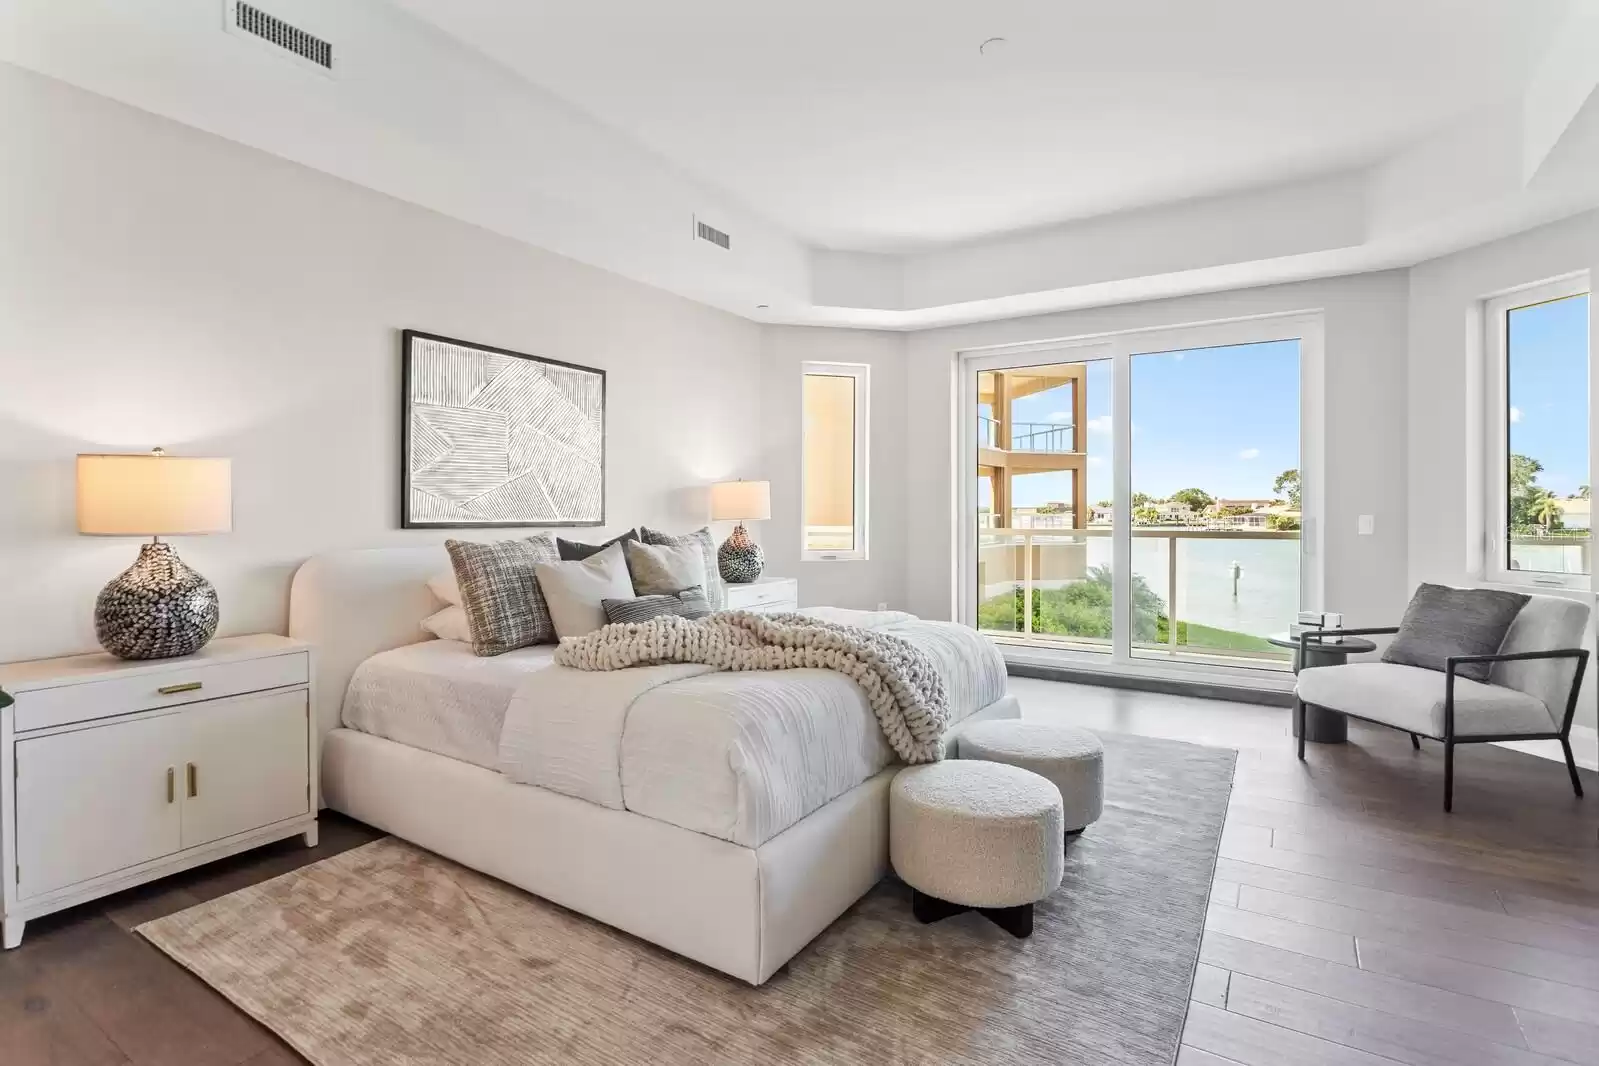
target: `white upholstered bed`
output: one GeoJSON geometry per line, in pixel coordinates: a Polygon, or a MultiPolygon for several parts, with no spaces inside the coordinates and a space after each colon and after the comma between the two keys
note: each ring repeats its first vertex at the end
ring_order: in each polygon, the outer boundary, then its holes
{"type": "MultiPolygon", "coordinates": [[[[595,745],[589,735],[556,733],[537,755],[552,759],[552,774],[596,760],[614,779],[615,798],[517,783],[497,770],[502,723],[511,702],[541,699],[539,671],[549,665],[554,648],[529,648],[485,660],[456,642],[432,640],[418,624],[439,606],[424,582],[449,566],[441,546],[340,552],[312,558],[296,574],[291,595],[290,634],[317,645],[317,720],[323,732],[322,789],[326,805],[526,890],[749,982],[761,983],[887,873],[887,784],[897,766],[852,680],[827,671],[697,675],[642,693],[632,703],[613,749],[595,745]]],[[[942,656],[952,713],[966,721],[1017,715],[998,655],[966,632],[932,623],[907,623],[942,656]]],[[[583,714],[554,714],[553,721],[566,730],[583,725],[583,714]]]]}

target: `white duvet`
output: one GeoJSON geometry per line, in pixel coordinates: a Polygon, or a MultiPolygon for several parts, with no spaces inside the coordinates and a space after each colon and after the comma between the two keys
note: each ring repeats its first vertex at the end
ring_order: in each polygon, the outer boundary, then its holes
{"type": "MultiPolygon", "coordinates": [[[[514,780],[630,811],[753,848],[896,761],[860,688],[846,676],[826,670],[720,673],[703,666],[677,664],[609,672],[573,671],[548,663],[549,648],[478,660],[465,645],[438,640],[384,653],[363,664],[352,681],[344,709],[344,725],[502,771],[514,780]]],[[[930,657],[944,682],[953,724],[1006,697],[1004,661],[992,643],[963,625],[919,620],[903,613],[814,608],[802,613],[846,624],[885,629],[914,643],[930,657]]]]}

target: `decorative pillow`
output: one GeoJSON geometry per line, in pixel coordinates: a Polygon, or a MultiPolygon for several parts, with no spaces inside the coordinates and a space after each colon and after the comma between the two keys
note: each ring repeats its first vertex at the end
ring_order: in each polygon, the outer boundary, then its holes
{"type": "Polygon", "coordinates": [[[635,529],[629,529],[617,537],[598,545],[566,540],[558,537],[556,541],[561,561],[575,561],[585,559],[612,545],[639,540],[639,535],[635,529]]]}
{"type": "Polygon", "coordinates": [[[629,541],[623,546],[632,580],[632,591],[638,596],[672,594],[690,587],[706,588],[707,576],[704,557],[697,545],[655,545],[629,541]]]}
{"type": "MultiPolygon", "coordinates": [[[[1398,635],[1382,654],[1382,661],[1444,672],[1449,656],[1497,653],[1510,626],[1529,597],[1523,594],[1487,589],[1462,589],[1424,583],[1418,587],[1404,614],[1398,635]]],[[[1456,675],[1480,682],[1489,681],[1491,663],[1468,663],[1457,666],[1456,675]]]]}
{"type": "MultiPolygon", "coordinates": [[[[689,534],[678,536],[663,533],[648,527],[640,527],[640,535],[645,545],[698,546],[703,554],[705,579],[703,583],[707,598],[713,610],[722,610],[725,605],[725,591],[720,576],[717,561],[717,546],[709,528],[704,528],[689,534]]],[[[684,582],[676,587],[683,588],[698,582],[684,582]]]]}
{"type": "Polygon", "coordinates": [[[461,591],[454,572],[451,570],[435,575],[426,582],[427,587],[437,599],[449,606],[461,607],[463,602],[461,591]]]}
{"type": "Polygon", "coordinates": [[[626,599],[607,599],[602,602],[607,623],[637,623],[664,615],[677,615],[691,620],[706,617],[712,613],[701,587],[695,586],[674,594],[650,595],[626,599]]]}
{"type": "Polygon", "coordinates": [[[585,559],[537,564],[535,570],[558,636],[562,639],[585,635],[606,625],[607,617],[602,603],[609,599],[628,597],[633,592],[622,543],[615,543],[585,559]]]}
{"type": "Polygon", "coordinates": [[[428,617],[420,623],[423,629],[441,639],[457,641],[470,644],[471,640],[470,626],[464,609],[458,606],[451,606],[428,617]]]}
{"type": "Polygon", "coordinates": [[[556,642],[556,632],[534,570],[538,564],[559,561],[556,547],[552,538],[543,535],[521,539],[489,543],[450,540],[446,542],[469,624],[474,653],[480,656],[493,656],[522,647],[556,642]]]}

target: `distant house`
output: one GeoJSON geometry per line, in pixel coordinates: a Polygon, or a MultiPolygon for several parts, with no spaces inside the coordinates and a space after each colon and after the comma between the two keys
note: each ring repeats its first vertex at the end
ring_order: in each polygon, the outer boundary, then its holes
{"type": "Polygon", "coordinates": [[[1260,511],[1272,507],[1278,503],[1278,499],[1238,499],[1222,498],[1215,501],[1215,507],[1218,511],[1233,508],[1247,508],[1251,511],[1260,511]]]}
{"type": "Polygon", "coordinates": [[[1563,527],[1567,529],[1582,530],[1591,530],[1591,499],[1585,498],[1573,497],[1555,500],[1561,510],[1563,527]]]}

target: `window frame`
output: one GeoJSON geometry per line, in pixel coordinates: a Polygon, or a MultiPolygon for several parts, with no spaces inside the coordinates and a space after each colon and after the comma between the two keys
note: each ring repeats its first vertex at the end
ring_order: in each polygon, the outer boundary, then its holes
{"type": "MultiPolygon", "coordinates": [[[[1595,586],[1593,574],[1564,574],[1510,569],[1508,555],[1509,519],[1509,463],[1510,449],[1508,315],[1514,310],[1587,294],[1593,316],[1591,279],[1586,271],[1511,289],[1481,301],[1485,382],[1483,411],[1486,452],[1484,459],[1482,552],[1481,579],[1486,583],[1527,589],[1589,591],[1595,586]]],[[[1594,441],[1592,336],[1590,328],[1588,360],[1590,398],[1588,428],[1591,479],[1594,441]]]]}
{"type": "Polygon", "coordinates": [[[865,561],[869,560],[869,492],[870,470],[869,439],[871,391],[870,393],[870,364],[815,361],[806,361],[801,364],[800,385],[800,443],[799,518],[800,558],[802,562],[842,562],[865,561]],[[855,396],[853,436],[854,460],[852,550],[812,550],[807,545],[806,500],[807,488],[805,406],[805,379],[811,376],[846,377],[854,379],[855,396]]]}

